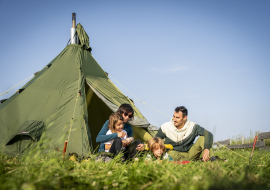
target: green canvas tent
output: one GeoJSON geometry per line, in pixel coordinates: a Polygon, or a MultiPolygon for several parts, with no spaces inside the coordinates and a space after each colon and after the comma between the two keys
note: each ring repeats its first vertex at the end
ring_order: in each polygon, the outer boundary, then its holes
{"type": "Polygon", "coordinates": [[[157,129],[149,123],[135,106],[132,101],[119,90],[110,80],[104,71],[92,56],[89,44],[89,37],[80,24],[78,24],[76,30],[79,40],[79,44],[70,44],[46,66],[32,79],[18,91],[0,105],[0,142],[1,150],[10,155],[17,155],[26,152],[43,138],[44,142],[41,146],[44,146],[46,151],[55,150],[62,150],[66,139],[68,142],[67,153],[76,152],[77,154],[85,156],[97,148],[96,137],[105,122],[111,113],[117,110],[122,103],[129,103],[135,109],[135,119],[129,123],[133,126],[135,140],[137,137],[143,141],[147,141],[152,137],[151,131],[157,129]]]}

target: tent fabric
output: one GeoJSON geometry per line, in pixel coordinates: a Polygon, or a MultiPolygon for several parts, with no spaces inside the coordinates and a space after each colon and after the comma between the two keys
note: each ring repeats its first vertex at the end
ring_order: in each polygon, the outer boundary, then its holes
{"type": "MultiPolygon", "coordinates": [[[[131,124],[134,132],[134,138],[142,140],[142,142],[147,143],[156,133],[157,132],[153,132],[158,130],[158,128],[152,125],[145,119],[139,118],[135,116],[133,121],[129,121],[129,124],[131,124]],[[142,130],[137,127],[144,127],[145,129],[146,130],[142,130]],[[150,136],[149,134],[150,132],[150,136]]],[[[107,107],[111,109],[113,113],[117,111],[119,107],[109,101],[96,90],[89,84],[88,84],[89,86],[92,90],[99,98],[101,100],[107,105],[107,107]]],[[[109,118],[107,116],[105,121],[109,118]]],[[[91,130],[91,127],[90,128],[91,130]]]]}
{"type": "Polygon", "coordinates": [[[43,132],[44,128],[44,123],[41,121],[25,121],[19,129],[11,139],[6,145],[13,144],[12,140],[13,142],[14,137],[22,135],[26,135],[31,137],[32,140],[38,140],[38,138],[40,138],[43,132]]]}
{"type": "Polygon", "coordinates": [[[29,146],[30,145],[35,141],[37,142],[40,138],[41,137],[44,130],[44,123],[41,121],[25,121],[19,129],[15,134],[9,141],[5,146],[8,148],[9,152],[16,154],[18,151],[19,150],[21,152],[25,151],[29,146]]]}
{"type": "MultiPolygon", "coordinates": [[[[70,44],[22,88],[25,89],[20,93],[15,93],[7,100],[0,105],[0,142],[1,150],[10,155],[16,155],[24,153],[27,148],[29,149],[41,140],[45,140],[42,144],[44,151],[57,150],[62,150],[65,141],[68,140],[67,153],[75,152],[79,155],[86,156],[97,148],[98,144],[95,143],[96,136],[111,113],[117,109],[123,103],[129,103],[135,109],[135,119],[132,124],[134,132],[135,138],[139,138],[146,142],[153,137],[148,133],[151,126],[134,104],[111,82],[104,71],[84,45],[70,44]]],[[[80,42],[89,43],[89,38],[82,32],[85,39],[80,42]]],[[[80,30],[84,31],[82,27],[80,30]]]]}
{"type": "Polygon", "coordinates": [[[91,53],[91,47],[89,45],[89,38],[82,25],[79,23],[78,25],[77,23],[76,30],[77,33],[81,44],[84,49],[90,51],[91,53]]]}
{"type": "Polygon", "coordinates": [[[86,95],[88,118],[89,123],[88,124],[92,138],[91,142],[92,144],[91,149],[97,151],[97,149],[99,145],[99,143],[96,143],[96,138],[105,122],[107,121],[109,117],[113,112],[100,98],[96,95],[90,87],[86,84],[86,95]]]}
{"type": "MultiPolygon", "coordinates": [[[[22,88],[26,88],[31,84],[40,76],[48,69],[57,58],[59,58],[66,49],[66,48],[58,55],[48,64],[40,71],[39,72],[38,74],[23,86],[22,88]]],[[[6,101],[1,104],[0,105],[0,111],[3,108],[7,105],[15,98],[17,97],[19,93],[16,93],[14,94],[6,101]]]]}
{"type": "Polygon", "coordinates": [[[115,112],[117,111],[119,107],[114,104],[113,103],[109,101],[96,90],[95,91],[95,87],[94,89],[89,83],[87,83],[89,87],[90,87],[94,94],[95,93],[109,108],[114,112],[115,112]]]}
{"type": "MultiPolygon", "coordinates": [[[[114,112],[116,112],[118,110],[119,106],[117,106],[109,101],[96,90],[90,85],[89,85],[90,87],[101,100],[114,112]]],[[[140,118],[136,116],[135,115],[133,120],[129,122],[130,124],[138,127],[144,127],[146,128],[150,126],[150,123],[145,119],[140,118]]],[[[149,129],[153,130],[154,129],[153,127],[155,126],[153,126],[149,129]]]]}
{"type": "Polygon", "coordinates": [[[7,99],[2,99],[1,101],[0,99],[0,104],[4,103],[7,99]]]}
{"type": "Polygon", "coordinates": [[[143,115],[140,112],[135,106],[131,100],[130,102],[130,99],[122,94],[120,90],[107,78],[91,76],[87,76],[86,79],[87,82],[101,94],[107,99],[111,101],[114,104],[118,106],[119,106],[124,103],[128,103],[133,107],[136,118],[137,117],[145,119],[143,115]]]}

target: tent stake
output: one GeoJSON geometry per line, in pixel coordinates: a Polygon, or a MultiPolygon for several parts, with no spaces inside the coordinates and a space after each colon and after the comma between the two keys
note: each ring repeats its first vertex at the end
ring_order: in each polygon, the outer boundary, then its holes
{"type": "Polygon", "coordinates": [[[249,162],[251,162],[253,154],[256,144],[257,139],[257,135],[256,134],[254,141],[252,150],[250,158],[249,157],[249,162]]]}
{"type": "Polygon", "coordinates": [[[68,141],[65,141],[64,145],[63,154],[63,160],[65,157],[65,155],[68,141]]]}

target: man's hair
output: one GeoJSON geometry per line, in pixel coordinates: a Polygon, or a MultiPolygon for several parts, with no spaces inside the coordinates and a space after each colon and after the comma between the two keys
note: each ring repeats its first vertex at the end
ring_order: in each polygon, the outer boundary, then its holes
{"type": "Polygon", "coordinates": [[[175,112],[178,113],[180,110],[182,113],[183,118],[184,117],[188,115],[188,111],[184,106],[180,106],[175,108],[175,112]]]}
{"type": "MultiPolygon", "coordinates": [[[[134,115],[134,111],[130,104],[125,103],[121,105],[120,104],[119,110],[118,108],[117,112],[122,115],[123,113],[126,114],[132,113],[132,118],[134,115]]],[[[132,119],[131,117],[130,119],[132,119]]]]}
{"type": "Polygon", "coordinates": [[[164,143],[162,139],[157,137],[155,137],[153,138],[148,141],[148,145],[149,151],[153,152],[153,150],[157,147],[161,147],[159,148],[163,150],[164,153],[166,149],[164,143]]]}
{"type": "Polygon", "coordinates": [[[116,132],[115,131],[115,125],[119,120],[123,121],[123,119],[122,115],[116,112],[117,113],[112,113],[109,118],[108,129],[111,130],[112,133],[116,132]]]}

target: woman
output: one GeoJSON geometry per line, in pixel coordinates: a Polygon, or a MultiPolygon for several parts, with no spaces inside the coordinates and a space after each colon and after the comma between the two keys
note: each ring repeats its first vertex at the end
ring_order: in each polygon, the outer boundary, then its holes
{"type": "MultiPolygon", "coordinates": [[[[98,135],[95,142],[100,143],[99,151],[97,152],[103,152],[105,151],[105,147],[104,142],[106,142],[114,139],[118,139],[121,137],[125,137],[126,135],[129,137],[133,137],[133,130],[130,124],[126,123],[130,120],[133,119],[134,115],[134,111],[132,107],[128,104],[122,104],[119,108],[117,112],[122,115],[124,124],[124,131],[119,132],[108,135],[106,135],[106,134],[108,130],[108,126],[109,120],[106,121],[98,135]],[[127,134],[124,132],[125,130],[127,133],[127,134]]],[[[128,144],[127,142],[123,140],[124,141],[118,141],[116,142],[123,144],[121,145],[125,147],[129,146],[125,154],[126,156],[124,157],[134,157],[137,151],[137,150],[141,150],[144,148],[144,144],[142,144],[140,140],[137,140],[132,143],[130,141],[128,144]]]]}

